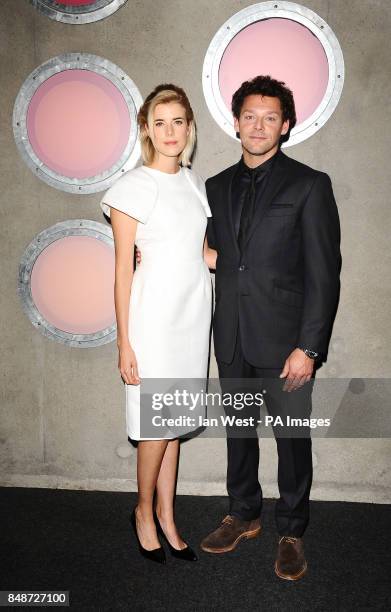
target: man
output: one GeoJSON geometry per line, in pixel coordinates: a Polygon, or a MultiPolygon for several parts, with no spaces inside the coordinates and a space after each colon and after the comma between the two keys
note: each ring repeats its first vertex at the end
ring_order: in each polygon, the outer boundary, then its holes
{"type": "MultiPolygon", "coordinates": [[[[339,296],[340,248],[339,218],[330,179],[327,175],[289,158],[281,152],[280,145],[287,140],[296,120],[293,94],[284,84],[265,75],[242,84],[231,100],[235,129],[241,141],[243,155],[238,163],[206,181],[206,189],[212,213],[207,234],[209,246],[218,251],[215,282],[216,304],[213,323],[215,353],[223,389],[227,390],[231,379],[261,379],[266,390],[264,398],[269,413],[276,415],[309,415],[311,410],[311,393],[315,370],[325,360],[339,296]]],[[[307,432],[303,437],[276,437],[279,463],[278,478],[280,497],[276,504],[275,515],[279,539],[275,571],[280,578],[295,580],[302,578],[307,568],[302,539],[309,517],[309,497],[312,480],[311,439],[307,432]]],[[[227,487],[230,503],[229,513],[218,528],[201,542],[201,549],[211,553],[232,551],[240,541],[257,536],[261,530],[260,519],[262,492],[258,479],[259,443],[254,431],[242,436],[227,436],[227,487]]]]}

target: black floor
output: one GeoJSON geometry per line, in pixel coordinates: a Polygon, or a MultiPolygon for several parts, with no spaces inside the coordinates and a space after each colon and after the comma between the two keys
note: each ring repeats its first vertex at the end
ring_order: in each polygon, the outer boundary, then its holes
{"type": "MultiPolygon", "coordinates": [[[[17,488],[1,488],[0,493],[1,568],[0,577],[0,590],[69,590],[71,610],[146,610],[150,611],[249,610],[331,611],[340,610],[391,610],[390,577],[391,569],[390,506],[339,502],[312,502],[310,523],[304,539],[309,569],[307,575],[299,582],[283,581],[275,576],[273,568],[277,542],[272,501],[265,500],[262,519],[263,532],[260,538],[243,543],[233,552],[222,555],[213,555],[200,552],[198,563],[181,562],[169,556],[167,566],[159,566],[140,557],[129,524],[129,511],[135,503],[136,494],[17,488]]],[[[185,537],[197,551],[200,540],[216,526],[227,510],[226,499],[222,497],[198,497],[182,496],[177,498],[176,507],[177,520],[185,537]]]]}

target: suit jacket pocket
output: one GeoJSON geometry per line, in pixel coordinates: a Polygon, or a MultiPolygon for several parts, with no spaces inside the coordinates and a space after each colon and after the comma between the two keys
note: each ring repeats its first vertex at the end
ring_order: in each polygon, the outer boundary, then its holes
{"type": "Polygon", "coordinates": [[[303,305],[303,294],[295,291],[285,289],[278,286],[274,284],[273,291],[273,296],[276,301],[283,303],[287,305],[299,308],[303,305]]]}
{"type": "Polygon", "coordinates": [[[286,203],[280,202],[282,203],[273,203],[268,209],[265,216],[267,217],[276,216],[281,216],[292,215],[296,214],[297,210],[293,203],[286,203]]]}
{"type": "Polygon", "coordinates": [[[295,203],[291,202],[274,202],[271,204],[271,208],[282,208],[282,207],[286,208],[293,207],[295,203]]]}

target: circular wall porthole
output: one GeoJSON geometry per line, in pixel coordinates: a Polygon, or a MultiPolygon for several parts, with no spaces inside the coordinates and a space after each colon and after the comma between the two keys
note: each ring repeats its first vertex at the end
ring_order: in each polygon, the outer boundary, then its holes
{"type": "Polygon", "coordinates": [[[105,190],[125,171],[135,166],[140,155],[138,139],[137,113],[142,102],[141,94],[134,83],[120,68],[103,58],[88,54],[69,53],[53,58],[33,71],[22,85],[15,102],[13,117],[13,125],[15,140],[23,159],[38,177],[57,189],[74,193],[91,193],[105,190]]]}
{"type": "Polygon", "coordinates": [[[289,141],[282,146],[294,145],[313,135],[329,118],[337,106],[342,91],[344,78],[344,64],[342,52],[336,36],[326,22],[311,10],[296,3],[279,1],[255,4],[239,11],[223,24],[212,40],[205,56],[202,79],[205,98],[211,114],[221,128],[232,137],[236,139],[230,105],[233,93],[240,87],[241,83],[258,75],[269,75],[278,80],[284,81],[294,94],[297,116],[297,124],[291,133],[289,141]]]}
{"type": "Polygon", "coordinates": [[[58,223],[42,231],[30,244],[25,251],[19,266],[18,292],[25,312],[35,327],[44,335],[54,340],[74,347],[87,348],[109,343],[116,337],[116,325],[113,289],[115,268],[112,230],[104,225],[93,221],[76,219],[58,223]]]}
{"type": "Polygon", "coordinates": [[[75,24],[82,24],[97,21],[106,18],[115,12],[128,1],[126,0],[63,0],[59,1],[53,0],[30,0],[30,3],[43,14],[54,20],[66,23],[75,24]]]}

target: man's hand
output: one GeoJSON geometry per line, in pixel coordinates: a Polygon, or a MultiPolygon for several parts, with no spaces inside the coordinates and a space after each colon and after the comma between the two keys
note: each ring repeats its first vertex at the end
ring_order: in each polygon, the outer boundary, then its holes
{"type": "Polygon", "coordinates": [[[141,262],[141,252],[136,246],[136,260],[137,264],[140,264],[141,262]]]}
{"type": "Polygon", "coordinates": [[[286,378],[283,390],[290,392],[299,388],[310,380],[313,372],[314,364],[314,360],[307,356],[302,350],[297,348],[289,356],[286,360],[284,367],[280,375],[280,378],[286,378]]]}

